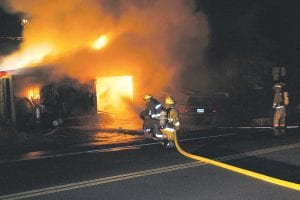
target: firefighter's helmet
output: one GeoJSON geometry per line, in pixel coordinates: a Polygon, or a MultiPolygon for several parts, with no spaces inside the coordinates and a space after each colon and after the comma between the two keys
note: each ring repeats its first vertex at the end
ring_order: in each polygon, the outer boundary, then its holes
{"type": "Polygon", "coordinates": [[[175,104],[175,100],[170,96],[167,96],[165,99],[165,104],[168,105],[174,105],[175,104]]]}
{"type": "Polygon", "coordinates": [[[273,90],[280,91],[281,91],[283,86],[281,83],[276,83],[273,88],[275,89],[273,90]]]}
{"type": "Polygon", "coordinates": [[[282,88],[282,85],[279,83],[277,83],[273,86],[276,88],[282,88]]]}
{"type": "Polygon", "coordinates": [[[144,101],[147,101],[151,99],[152,97],[152,95],[150,94],[145,94],[143,98],[144,101]]]}

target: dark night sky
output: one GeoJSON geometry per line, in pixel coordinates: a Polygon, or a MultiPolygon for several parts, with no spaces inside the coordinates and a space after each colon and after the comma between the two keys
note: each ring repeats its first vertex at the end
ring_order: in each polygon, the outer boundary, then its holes
{"type": "Polygon", "coordinates": [[[20,20],[17,14],[10,14],[6,12],[0,6],[0,54],[5,54],[9,53],[17,48],[20,42],[21,41],[10,39],[6,39],[2,37],[13,37],[20,36],[22,31],[22,27],[20,24],[20,20]]]}
{"type": "Polygon", "coordinates": [[[298,66],[300,62],[300,29],[299,22],[300,16],[299,7],[300,3],[296,1],[253,0],[198,0],[199,8],[207,14],[211,32],[211,43],[208,51],[207,60],[207,64],[212,74],[222,74],[223,76],[214,78],[214,83],[219,81],[219,85],[227,85],[232,80],[232,85],[236,86],[236,82],[239,82],[242,88],[245,88],[247,84],[246,75],[252,76],[248,81],[248,86],[253,83],[268,88],[271,86],[265,84],[272,84],[270,69],[273,67],[286,67],[289,74],[285,77],[287,82],[294,87],[299,83],[300,70],[298,66]],[[267,73],[265,69],[268,69],[267,73]]]}
{"type": "Polygon", "coordinates": [[[0,36],[16,36],[20,34],[21,28],[20,24],[19,23],[19,19],[17,15],[9,14],[5,12],[1,7],[0,9],[0,36]]]}
{"type": "Polygon", "coordinates": [[[300,33],[300,28],[298,21],[300,18],[300,14],[297,1],[283,1],[261,0],[228,0],[224,1],[220,0],[199,0],[199,4],[203,10],[208,16],[212,32],[212,36],[211,55],[220,58],[229,54],[233,54],[237,55],[244,54],[253,55],[258,54],[279,63],[293,65],[299,62],[298,56],[300,41],[299,37],[300,33]]]}

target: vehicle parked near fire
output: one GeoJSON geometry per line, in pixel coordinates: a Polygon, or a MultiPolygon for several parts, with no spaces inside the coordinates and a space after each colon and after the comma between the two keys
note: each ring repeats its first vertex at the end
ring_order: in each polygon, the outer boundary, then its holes
{"type": "Polygon", "coordinates": [[[206,124],[216,126],[221,117],[222,108],[220,103],[219,103],[217,98],[213,96],[189,96],[186,101],[185,105],[184,106],[180,111],[180,116],[186,121],[188,121],[199,124],[206,124]]]}

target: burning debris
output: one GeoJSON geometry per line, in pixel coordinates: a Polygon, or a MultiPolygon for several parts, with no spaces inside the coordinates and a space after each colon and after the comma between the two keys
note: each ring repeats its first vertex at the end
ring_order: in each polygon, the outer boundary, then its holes
{"type": "Polygon", "coordinates": [[[40,99],[40,88],[38,87],[32,87],[28,89],[27,92],[27,97],[30,101],[36,103],[34,104],[38,104],[40,99]]]}
{"type": "Polygon", "coordinates": [[[97,110],[101,112],[101,111],[115,113],[119,114],[126,113],[126,112],[129,108],[128,109],[128,104],[133,103],[133,81],[131,76],[115,76],[111,77],[103,77],[96,79],[96,84],[97,106],[97,110]]]}
{"type": "Polygon", "coordinates": [[[40,85],[39,87],[34,85],[34,83],[28,82],[28,77],[16,76],[14,81],[19,85],[25,85],[25,87],[16,86],[16,103],[17,125],[22,128],[31,127],[44,127],[59,126],[63,124],[63,120],[73,116],[86,114],[95,111],[94,94],[92,90],[93,86],[92,84],[81,84],[77,81],[72,79],[65,79],[55,83],[45,83],[40,85]]]}

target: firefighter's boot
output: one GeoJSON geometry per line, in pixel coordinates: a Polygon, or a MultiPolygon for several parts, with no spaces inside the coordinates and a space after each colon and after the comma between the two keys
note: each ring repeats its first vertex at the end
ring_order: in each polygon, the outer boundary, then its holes
{"type": "Polygon", "coordinates": [[[175,136],[174,138],[175,133],[175,129],[171,128],[165,128],[167,129],[162,129],[161,132],[162,132],[164,136],[164,141],[163,139],[162,145],[166,148],[171,148],[175,146],[174,140],[175,136]]]}
{"type": "Polygon", "coordinates": [[[273,127],[273,132],[274,130],[273,134],[274,132],[274,136],[279,136],[280,135],[280,131],[278,127],[273,127]]]}
{"type": "Polygon", "coordinates": [[[285,126],[281,126],[279,129],[280,135],[285,135],[286,133],[286,127],[285,126]]]}

